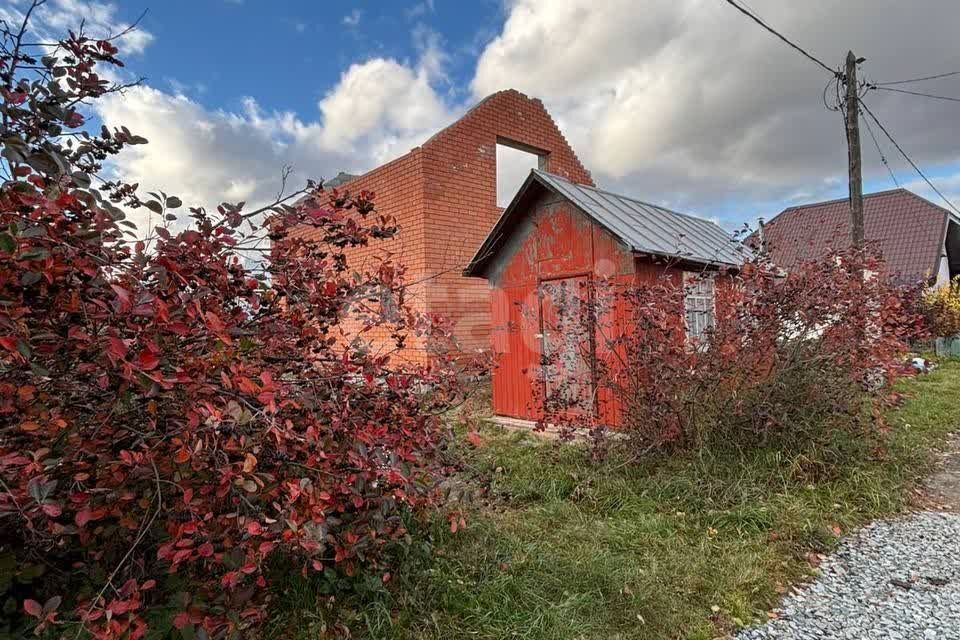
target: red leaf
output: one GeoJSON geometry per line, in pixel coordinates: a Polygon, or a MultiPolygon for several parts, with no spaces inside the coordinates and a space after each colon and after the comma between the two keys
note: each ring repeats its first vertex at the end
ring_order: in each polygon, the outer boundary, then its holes
{"type": "Polygon", "coordinates": [[[174,627],[180,630],[184,629],[188,625],[190,624],[190,617],[189,613],[185,612],[180,612],[174,617],[173,622],[174,627]]]}
{"type": "Polygon", "coordinates": [[[26,613],[34,617],[40,618],[42,614],[43,609],[39,602],[31,599],[25,599],[23,605],[24,609],[26,613]]]}
{"type": "Polygon", "coordinates": [[[77,526],[82,529],[88,522],[94,519],[93,513],[90,508],[84,508],[77,512],[74,519],[77,526]]]}
{"type": "Polygon", "coordinates": [[[138,359],[140,368],[145,371],[150,371],[157,367],[159,363],[159,357],[150,350],[145,349],[140,352],[138,359]]]}
{"type": "Polygon", "coordinates": [[[61,508],[58,504],[54,503],[46,503],[41,506],[44,513],[50,517],[54,518],[60,516],[62,512],[61,508]]]}
{"type": "Polygon", "coordinates": [[[479,448],[483,445],[483,441],[480,435],[476,431],[472,431],[466,434],[466,438],[474,447],[479,448]]]}
{"type": "Polygon", "coordinates": [[[167,328],[173,333],[183,336],[189,335],[191,331],[189,326],[183,322],[174,322],[169,324],[167,328]]]}
{"type": "Polygon", "coordinates": [[[12,353],[17,353],[17,338],[14,336],[2,336],[0,339],[0,346],[6,349],[12,353]]]}
{"type": "Polygon", "coordinates": [[[120,302],[120,309],[129,309],[131,303],[130,300],[130,292],[125,288],[112,283],[111,287],[120,302]]]}
{"type": "Polygon", "coordinates": [[[32,432],[37,430],[41,427],[38,423],[31,421],[27,421],[20,424],[21,430],[28,432],[32,432]]]}
{"type": "Polygon", "coordinates": [[[174,461],[179,464],[185,463],[190,459],[191,455],[189,450],[185,448],[180,448],[174,456],[174,461]]]}
{"type": "Polygon", "coordinates": [[[108,344],[107,353],[113,356],[117,359],[121,359],[126,355],[127,347],[124,341],[119,338],[110,336],[106,338],[108,344]]]}
{"type": "Polygon", "coordinates": [[[204,316],[208,328],[215,333],[219,333],[223,331],[225,327],[223,322],[217,314],[207,311],[204,316]]]}
{"type": "Polygon", "coordinates": [[[246,529],[249,535],[260,535],[263,531],[262,527],[260,523],[256,521],[247,522],[246,529]]]}

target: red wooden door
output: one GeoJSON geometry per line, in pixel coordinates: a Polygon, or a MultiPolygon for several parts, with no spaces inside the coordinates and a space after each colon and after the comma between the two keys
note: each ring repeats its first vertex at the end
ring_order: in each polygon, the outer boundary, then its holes
{"type": "Polygon", "coordinates": [[[587,304],[588,289],[586,276],[577,276],[540,282],[539,290],[542,349],[545,394],[548,402],[559,402],[570,415],[591,415],[594,409],[593,376],[594,341],[589,324],[587,304]]]}

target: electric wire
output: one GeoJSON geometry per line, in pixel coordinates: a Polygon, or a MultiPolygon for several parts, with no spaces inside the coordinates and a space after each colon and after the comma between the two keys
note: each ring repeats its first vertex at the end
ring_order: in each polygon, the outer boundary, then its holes
{"type": "Polygon", "coordinates": [[[895,147],[901,155],[913,168],[929,187],[955,212],[960,216],[960,211],[929,179],[915,162],[909,156],[877,117],[861,99],[859,102],[863,109],[895,147]]]}
{"type": "Polygon", "coordinates": [[[837,75],[838,71],[831,68],[819,59],[801,47],[773,28],[752,12],[742,6],[734,0],[724,0],[729,4],[772,34],[789,46],[831,74],[837,75]]]}

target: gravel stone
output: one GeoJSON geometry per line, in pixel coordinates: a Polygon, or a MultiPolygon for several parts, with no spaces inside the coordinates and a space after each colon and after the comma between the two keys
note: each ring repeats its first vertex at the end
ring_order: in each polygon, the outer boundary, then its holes
{"type": "Polygon", "coordinates": [[[776,612],[778,617],[760,626],[745,628],[734,636],[737,640],[814,640],[825,639],[862,640],[887,639],[960,640],[960,513],[921,512],[899,519],[874,522],[852,534],[820,565],[818,577],[785,598],[776,612]]]}

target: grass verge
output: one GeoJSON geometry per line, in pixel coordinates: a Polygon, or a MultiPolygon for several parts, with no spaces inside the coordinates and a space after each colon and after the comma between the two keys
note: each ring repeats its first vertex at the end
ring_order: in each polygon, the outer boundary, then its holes
{"type": "MultiPolygon", "coordinates": [[[[654,458],[626,466],[614,459],[597,466],[577,446],[554,447],[528,435],[485,429],[481,448],[463,450],[470,482],[485,487],[486,502],[473,508],[467,529],[452,535],[440,521],[430,527],[426,542],[408,551],[396,576],[385,588],[375,579],[353,585],[355,594],[336,603],[337,613],[357,637],[390,639],[425,638],[540,639],[713,638],[765,616],[787,586],[809,576],[819,554],[830,550],[840,532],[907,508],[911,487],[930,470],[933,450],[960,422],[960,363],[951,362],[931,374],[902,381],[898,386],[907,401],[884,414],[891,430],[881,442],[849,437],[823,445],[812,444],[789,454],[775,450],[711,453],[671,458],[654,458]]],[[[279,583],[274,627],[281,637],[311,640],[325,637],[329,583],[289,577],[279,583]]]]}

